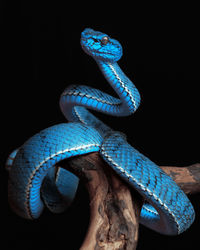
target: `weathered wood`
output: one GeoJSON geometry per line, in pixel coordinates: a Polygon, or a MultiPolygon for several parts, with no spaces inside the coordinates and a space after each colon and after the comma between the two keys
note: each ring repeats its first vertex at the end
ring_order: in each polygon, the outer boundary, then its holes
{"type": "MultiPolygon", "coordinates": [[[[142,204],[142,199],[136,192],[132,191],[130,192],[129,188],[100,157],[98,153],[93,153],[86,155],[72,158],[65,163],[65,161],[63,162],[62,167],[68,166],[73,167],[73,171],[84,180],[90,196],[90,223],[86,237],[80,249],[83,250],[112,250],[117,249],[124,250],[122,249],[131,250],[136,249],[138,239],[139,217],[140,211],[142,204]]],[[[188,194],[200,192],[200,164],[196,164],[186,167],[181,167],[162,166],[161,168],[176,181],[179,186],[188,194]]]]}
{"type": "Polygon", "coordinates": [[[104,161],[95,153],[93,153],[88,155],[74,158],[68,161],[68,164],[76,170],[75,172],[84,179],[90,196],[90,225],[85,239],[81,248],[81,250],[96,250],[129,249],[131,250],[136,249],[138,237],[138,233],[140,208],[142,204],[137,193],[131,197],[131,192],[125,183],[116,175],[112,169],[108,167],[104,161]],[[82,171],[80,174],[79,170],[81,166],[82,171]]]}
{"type": "Polygon", "coordinates": [[[192,194],[200,192],[200,165],[199,163],[184,167],[166,166],[161,166],[161,167],[168,175],[174,179],[174,180],[186,194],[192,194]]]}

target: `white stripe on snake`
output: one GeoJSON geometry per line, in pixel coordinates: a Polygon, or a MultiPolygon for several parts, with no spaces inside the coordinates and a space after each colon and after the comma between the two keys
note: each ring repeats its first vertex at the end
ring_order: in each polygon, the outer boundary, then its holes
{"type": "Polygon", "coordinates": [[[51,211],[56,213],[64,211],[71,203],[75,195],[78,184],[78,178],[67,170],[55,168],[55,164],[62,160],[73,156],[86,154],[92,152],[98,152],[101,156],[131,187],[135,189],[144,197],[145,201],[141,211],[140,222],[146,226],[160,233],[170,235],[178,234],[186,230],[193,222],[195,215],[194,210],[188,198],[172,179],[161,170],[156,164],[140,153],[127,142],[123,134],[112,129],[92,114],[88,109],[90,109],[101,112],[105,114],[119,117],[133,114],[137,109],[140,103],[140,95],[136,87],[120,68],[117,62],[122,57],[122,45],[116,40],[103,33],[89,29],[85,29],[81,35],[81,45],[84,51],[96,61],[105,78],[117,94],[119,98],[113,97],[99,90],[82,85],[78,86],[72,85],[66,88],[60,99],[60,106],[63,113],[69,122],[65,124],[59,124],[43,130],[32,137],[19,148],[12,153],[7,162],[7,168],[9,172],[9,200],[12,207],[16,213],[23,217],[31,219],[38,218],[42,211],[45,204],[51,211]]]}

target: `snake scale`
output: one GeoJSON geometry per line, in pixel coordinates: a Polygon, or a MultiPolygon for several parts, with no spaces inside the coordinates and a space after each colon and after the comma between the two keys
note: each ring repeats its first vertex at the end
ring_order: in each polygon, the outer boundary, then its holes
{"type": "Polygon", "coordinates": [[[144,198],[144,204],[141,211],[140,222],[144,225],[160,233],[170,235],[179,234],[188,228],[193,222],[195,215],[194,210],[188,198],[184,193],[169,176],[164,173],[156,164],[140,153],[127,142],[125,137],[122,133],[114,131],[91,113],[88,109],[90,109],[114,116],[127,116],[133,114],[137,109],[140,103],[140,95],[136,87],[120,68],[117,62],[121,57],[123,53],[121,44],[116,40],[103,33],[87,28],[81,33],[81,46],[86,53],[93,57],[107,81],[115,91],[119,98],[116,98],[96,89],[81,85],[81,86],[72,85],[66,88],[60,98],[60,106],[63,113],[69,122],[52,126],[43,130],[29,139],[18,149],[12,152],[7,161],[7,168],[9,172],[8,193],[10,205],[17,214],[25,218],[34,219],[39,217],[45,205],[53,212],[59,213],[63,211],[70,205],[74,198],[79,181],[78,177],[66,170],[61,168],[54,168],[55,164],[62,160],[73,156],[86,154],[92,152],[98,152],[101,156],[130,186],[138,191],[144,198]]]}

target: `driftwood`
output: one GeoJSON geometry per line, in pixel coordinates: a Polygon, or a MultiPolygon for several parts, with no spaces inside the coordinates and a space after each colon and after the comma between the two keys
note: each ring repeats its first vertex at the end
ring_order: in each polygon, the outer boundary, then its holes
{"type": "MultiPolygon", "coordinates": [[[[68,169],[73,166],[76,174],[84,180],[90,197],[90,223],[86,237],[80,249],[83,250],[112,250],[117,249],[124,250],[122,249],[131,250],[136,249],[138,238],[139,219],[140,211],[143,202],[140,196],[135,192],[130,190],[129,188],[114,172],[101,158],[98,153],[92,153],[87,155],[71,158],[70,160],[62,162],[62,167],[67,167],[68,169]]],[[[181,167],[162,166],[161,168],[176,181],[179,186],[188,194],[200,192],[200,164],[195,164],[187,167],[181,167]]]]}

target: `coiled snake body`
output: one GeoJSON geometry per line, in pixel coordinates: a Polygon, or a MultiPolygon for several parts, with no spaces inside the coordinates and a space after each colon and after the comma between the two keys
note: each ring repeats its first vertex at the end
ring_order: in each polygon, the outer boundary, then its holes
{"type": "Polygon", "coordinates": [[[171,235],[181,233],[189,227],[194,219],[194,211],[190,202],[184,193],[169,176],[166,175],[158,166],[127,143],[125,137],[122,133],[114,131],[87,110],[91,109],[115,116],[126,116],[132,114],[138,108],[140,101],[140,96],[138,91],[134,85],[121,69],[117,63],[122,55],[122,48],[119,42],[107,36],[106,34],[89,29],[85,29],[82,33],[81,38],[81,45],[85,52],[94,58],[106,79],[119,96],[119,99],[104,93],[99,90],[84,86],[77,86],[73,85],[67,88],[63,93],[60,99],[60,106],[63,113],[70,123],[56,125],[42,131],[31,138],[26,142],[17,150],[13,152],[7,162],[7,166],[9,171],[9,201],[16,213],[23,217],[33,219],[39,217],[42,211],[44,204],[53,212],[61,212],[70,204],[74,197],[78,183],[78,178],[68,171],[61,168],[55,169],[54,165],[61,160],[74,156],[85,154],[91,152],[99,152],[102,157],[116,172],[145,198],[145,202],[142,208],[140,222],[153,230],[161,233],[171,235]]]}

